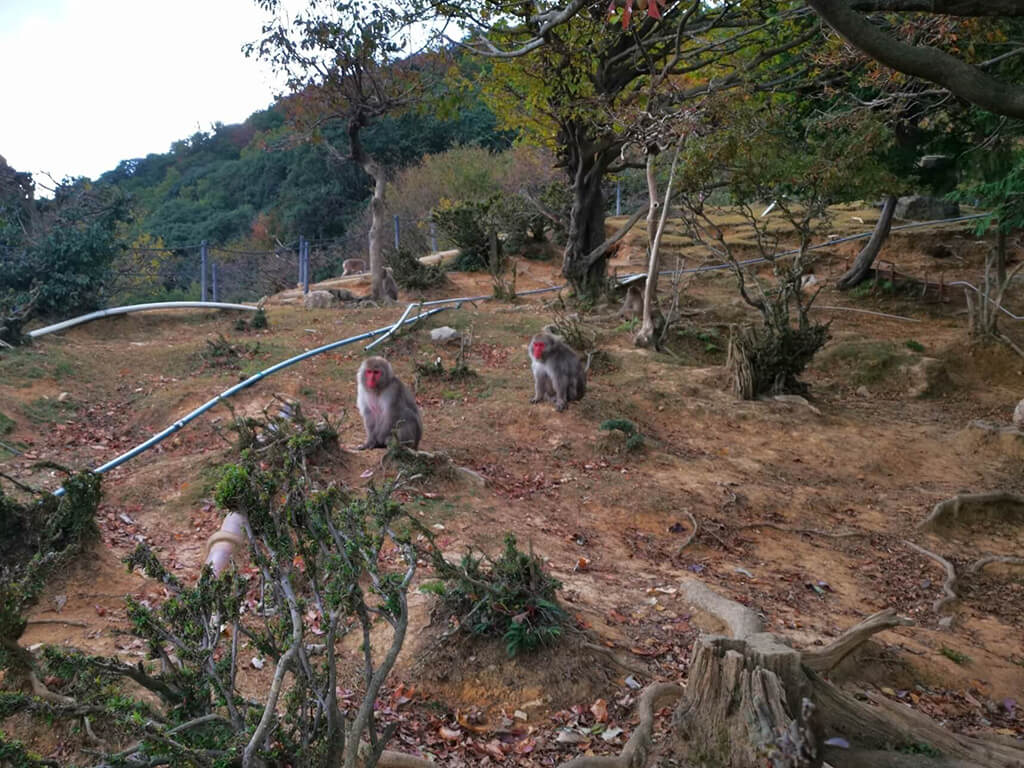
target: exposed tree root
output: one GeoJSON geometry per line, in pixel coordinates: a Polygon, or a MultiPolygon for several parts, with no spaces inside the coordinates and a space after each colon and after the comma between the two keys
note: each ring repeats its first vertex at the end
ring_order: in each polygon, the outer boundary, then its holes
{"type": "Polygon", "coordinates": [[[742,639],[763,631],[763,622],[757,613],[743,605],[720,595],[709,588],[702,582],[696,579],[688,579],[680,584],[684,597],[692,604],[701,610],[713,615],[727,626],[733,638],[742,639]]]}
{"type": "Polygon", "coordinates": [[[384,750],[377,763],[378,768],[436,768],[436,763],[427,758],[423,758],[391,750],[384,750]]]}
{"type": "Polygon", "coordinates": [[[767,528],[787,533],[813,535],[832,538],[845,538],[872,535],[868,532],[856,531],[844,531],[832,532],[815,529],[786,527],[772,522],[760,521],[736,526],[736,530],[741,530],[755,528],[767,528]]]}
{"type": "Polygon", "coordinates": [[[991,564],[998,563],[1016,565],[1024,565],[1024,558],[1012,556],[1000,556],[990,555],[978,559],[965,569],[967,574],[976,574],[985,567],[991,564]]]}
{"type": "Polygon", "coordinates": [[[909,541],[903,541],[907,546],[938,563],[944,568],[946,576],[943,585],[944,596],[939,598],[934,602],[933,607],[936,613],[941,613],[943,608],[959,599],[955,589],[957,578],[955,568],[950,561],[935,553],[909,541]]]}
{"type": "Polygon", "coordinates": [[[51,692],[39,679],[34,670],[31,670],[27,672],[33,694],[43,700],[53,704],[68,706],[76,703],[73,698],[51,692]]]}
{"type": "Polygon", "coordinates": [[[687,537],[679,546],[677,550],[677,556],[681,554],[685,548],[691,544],[697,537],[699,530],[699,525],[694,515],[687,510],[683,510],[683,514],[688,518],[691,524],[691,531],[687,537]]]}
{"type": "Polygon", "coordinates": [[[875,633],[897,626],[913,625],[912,620],[898,615],[894,609],[890,608],[874,614],[845,632],[832,643],[824,647],[806,650],[801,653],[801,663],[816,672],[825,673],[834,668],[847,656],[875,633]]]}
{"type": "Polygon", "coordinates": [[[924,530],[936,530],[952,526],[970,517],[993,516],[1015,517],[1024,521],[1024,496],[1006,492],[990,492],[979,494],[961,494],[936,504],[928,517],[918,524],[918,528],[924,530]]]}
{"type": "Polygon", "coordinates": [[[645,765],[652,741],[655,708],[662,699],[677,699],[684,694],[684,687],[671,683],[658,683],[648,686],[642,693],[636,705],[640,721],[621,752],[618,756],[579,756],[561,764],[560,768],[641,768],[645,765]]]}
{"type": "Polygon", "coordinates": [[[605,656],[622,669],[636,675],[640,675],[646,677],[650,676],[650,670],[639,664],[633,663],[623,658],[612,650],[606,647],[595,643],[587,642],[583,642],[582,647],[593,652],[599,653],[605,656]]]}

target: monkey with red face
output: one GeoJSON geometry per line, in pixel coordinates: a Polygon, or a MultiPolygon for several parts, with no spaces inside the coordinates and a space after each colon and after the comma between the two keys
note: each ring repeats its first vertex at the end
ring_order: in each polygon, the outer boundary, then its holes
{"type": "Polygon", "coordinates": [[[381,357],[370,357],[363,362],[357,373],[357,406],[364,423],[366,440],[358,449],[386,448],[391,434],[395,432],[399,444],[417,450],[422,434],[422,423],[420,413],[414,397],[406,385],[395,376],[389,362],[381,357]]]}
{"type": "Polygon", "coordinates": [[[530,402],[535,403],[545,400],[553,400],[557,411],[562,411],[566,408],[567,402],[582,399],[586,388],[586,373],[581,360],[573,349],[550,333],[539,333],[532,338],[527,348],[535,383],[535,394],[530,402]]]}

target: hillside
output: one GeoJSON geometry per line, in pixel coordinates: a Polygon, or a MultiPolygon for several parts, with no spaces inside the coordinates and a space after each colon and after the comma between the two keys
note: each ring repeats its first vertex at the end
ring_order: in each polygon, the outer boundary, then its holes
{"type": "MultiPolygon", "coordinates": [[[[806,374],[812,400],[737,402],[727,390],[724,363],[730,323],[751,319],[727,270],[690,276],[682,284],[687,317],[663,355],[637,350],[611,307],[599,307],[581,320],[597,347],[586,397],[563,412],[528,404],[532,384],[524,348],[527,339],[560,312],[549,294],[510,304],[493,301],[446,311],[387,343],[385,354],[415,391],[426,421],[423,446],[486,478],[486,487],[428,475],[397,492],[454,556],[471,544],[494,554],[508,530],[545,558],[571,614],[632,667],[647,671],[640,681],[684,679],[696,633],[721,629],[683,598],[680,584],[695,579],[762,614],[767,627],[803,649],[827,643],[868,615],[891,606],[915,622],[877,635],[831,675],[834,682],[909,705],[957,733],[1024,738],[1024,716],[1014,700],[1024,688],[1024,578],[1019,567],[999,564],[962,578],[950,627],[934,609],[944,578],[939,566],[906,544],[909,539],[962,565],[984,555],[1024,552],[1024,528],[997,521],[972,523],[949,539],[915,530],[936,503],[967,491],[1024,491],[1024,437],[979,428],[977,420],[1007,425],[1021,392],[1024,363],[1006,348],[971,346],[959,293],[922,297],[881,284],[845,295],[830,286],[856,248],[848,243],[830,250],[815,271],[826,287],[817,302],[832,320],[830,341],[806,374]],[[414,374],[416,365],[440,358],[450,368],[457,349],[432,346],[426,329],[449,324],[471,337],[465,362],[479,375],[454,382],[414,374]],[[632,420],[646,439],[635,453],[599,425],[618,417],[632,420]]],[[[2,471],[30,484],[55,488],[60,476],[34,463],[43,458],[74,467],[93,467],[130,448],[243,377],[298,352],[394,321],[402,308],[311,310],[270,302],[268,330],[235,332],[233,317],[208,312],[151,314],[104,320],[49,337],[0,358],[0,425],[9,424],[2,440],[25,454],[2,454],[2,471]],[[242,354],[225,364],[209,351],[220,334],[242,354]]],[[[631,728],[635,695],[631,674],[572,638],[533,655],[508,660],[501,645],[456,638],[439,647],[430,612],[433,597],[414,595],[412,628],[382,716],[398,722],[398,749],[430,751],[442,765],[553,765],[581,752],[617,753],[631,728]],[[601,710],[622,735],[597,739],[601,710]],[[445,724],[462,728],[455,740],[437,734],[445,724]]],[[[158,447],[106,475],[101,513],[102,544],[47,589],[21,642],[57,643],[136,660],[145,652],[127,631],[123,595],[160,602],[161,587],[125,573],[118,560],[144,538],[185,581],[196,579],[206,540],[223,518],[210,499],[217,466],[233,456],[223,432],[230,413],[218,408],[158,447]]],[[[273,407],[275,392],[340,422],[341,442],[351,450],[362,437],[352,380],[363,353],[356,344],[304,361],[234,398],[239,414],[273,407]]],[[[985,249],[962,226],[931,233],[895,233],[886,253],[902,272],[944,280],[977,279],[985,249]],[[955,258],[940,263],[926,254],[939,241],[954,245],[955,258]]],[[[378,452],[348,450],[332,469],[339,484],[359,489],[388,475],[378,452]]],[[[25,728],[21,734],[43,753],[65,758],[80,750],[79,735],[25,728]]],[[[559,283],[554,263],[518,261],[519,291],[559,283]]],[[[486,275],[450,273],[450,283],[427,298],[490,293],[486,275]]],[[[611,266],[623,274],[642,245],[634,238],[611,266]]],[[[244,687],[264,688],[271,671],[246,668],[244,687]]],[[[359,662],[352,656],[342,686],[353,689],[359,662]]]]}

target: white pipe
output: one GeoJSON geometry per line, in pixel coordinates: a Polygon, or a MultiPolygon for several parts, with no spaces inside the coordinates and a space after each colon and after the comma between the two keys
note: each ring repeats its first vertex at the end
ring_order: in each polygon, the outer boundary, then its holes
{"type": "Polygon", "coordinates": [[[175,301],[132,305],[104,309],[27,332],[29,337],[34,338],[65,329],[69,327],[104,317],[146,310],[160,309],[200,308],[257,311],[260,307],[253,305],[217,302],[185,301],[175,301]]]}
{"type": "Polygon", "coordinates": [[[246,535],[245,528],[246,516],[239,513],[232,512],[226,516],[220,529],[209,538],[207,546],[207,554],[203,564],[210,564],[215,575],[220,575],[230,563],[236,546],[243,547],[246,541],[246,535]]]}

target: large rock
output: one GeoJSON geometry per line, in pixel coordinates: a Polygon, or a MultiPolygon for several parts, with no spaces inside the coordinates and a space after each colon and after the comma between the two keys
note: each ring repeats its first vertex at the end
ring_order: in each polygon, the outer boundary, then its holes
{"type": "Polygon", "coordinates": [[[460,340],[460,333],[455,329],[448,326],[443,326],[431,330],[430,334],[432,342],[436,344],[443,344],[460,340]]]}
{"type": "Polygon", "coordinates": [[[921,195],[899,197],[894,214],[896,218],[908,220],[926,221],[952,218],[961,215],[958,203],[939,198],[921,195]]]}
{"type": "Polygon", "coordinates": [[[337,303],[337,299],[330,291],[322,290],[315,290],[305,294],[304,301],[304,305],[306,309],[316,309],[331,308],[337,303]]]}

